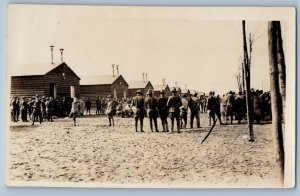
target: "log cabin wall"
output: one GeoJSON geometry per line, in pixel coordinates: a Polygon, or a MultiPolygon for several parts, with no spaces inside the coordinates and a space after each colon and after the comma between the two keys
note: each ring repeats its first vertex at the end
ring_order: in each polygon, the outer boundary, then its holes
{"type": "Polygon", "coordinates": [[[43,95],[44,93],[44,87],[43,83],[44,81],[43,77],[45,76],[12,76],[11,79],[11,90],[10,88],[11,95],[14,95],[19,97],[23,96],[28,97],[32,97],[38,94],[39,95],[43,95]]]}
{"type": "Polygon", "coordinates": [[[80,85],[80,91],[81,97],[88,98],[89,98],[92,104],[92,108],[95,108],[96,106],[96,101],[98,97],[105,98],[107,98],[108,95],[112,95],[111,85],[107,84],[108,85],[80,85]]]}

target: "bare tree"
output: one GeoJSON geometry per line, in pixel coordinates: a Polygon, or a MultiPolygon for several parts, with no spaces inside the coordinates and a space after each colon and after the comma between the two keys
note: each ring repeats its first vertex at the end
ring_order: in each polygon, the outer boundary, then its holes
{"type": "MultiPolygon", "coordinates": [[[[251,107],[250,96],[250,68],[251,58],[249,58],[247,46],[246,31],[245,24],[245,20],[242,21],[243,33],[243,40],[244,58],[244,66],[245,74],[246,92],[246,99],[247,111],[247,115],[249,134],[249,141],[254,141],[254,135],[252,122],[253,116],[252,118],[252,113],[250,107],[251,107]]],[[[250,51],[252,54],[252,44],[250,47],[250,51]]]]}
{"type": "Polygon", "coordinates": [[[279,77],[278,62],[279,64],[278,53],[279,53],[278,48],[277,42],[278,38],[278,21],[273,21],[269,22],[268,21],[269,51],[270,76],[271,94],[272,119],[273,129],[273,137],[275,152],[276,161],[278,168],[282,185],[284,181],[284,149],[283,143],[282,120],[282,101],[280,93],[279,81],[279,77]]]}

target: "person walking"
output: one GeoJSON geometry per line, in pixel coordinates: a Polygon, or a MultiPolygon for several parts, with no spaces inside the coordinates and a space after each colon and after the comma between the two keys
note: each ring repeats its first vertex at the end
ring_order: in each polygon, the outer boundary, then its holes
{"type": "Polygon", "coordinates": [[[76,123],[76,119],[79,114],[80,116],[80,101],[76,98],[78,97],[74,97],[73,100],[70,113],[69,115],[70,116],[68,117],[73,119],[73,125],[76,126],[77,126],[76,123]]]}

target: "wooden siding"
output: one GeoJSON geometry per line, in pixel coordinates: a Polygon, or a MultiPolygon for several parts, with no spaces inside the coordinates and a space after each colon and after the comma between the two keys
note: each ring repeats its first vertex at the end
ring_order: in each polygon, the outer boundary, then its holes
{"type": "Polygon", "coordinates": [[[10,88],[11,95],[14,95],[20,97],[20,96],[31,97],[35,96],[37,94],[42,95],[44,94],[43,81],[43,76],[12,76],[11,79],[11,90],[10,88]]]}
{"type": "Polygon", "coordinates": [[[78,76],[64,63],[44,75],[36,76],[11,76],[11,95],[30,97],[37,95],[54,96],[50,94],[50,84],[56,84],[57,91],[57,95],[64,95],[70,98],[71,86],[74,86],[76,96],[80,96],[80,88],[79,84],[80,78],[79,80],[78,76]],[[63,76],[63,71],[65,74],[65,79],[63,76]]]}
{"type": "Polygon", "coordinates": [[[149,81],[145,87],[145,88],[130,89],[128,89],[128,95],[129,95],[128,97],[132,98],[136,96],[136,92],[137,90],[141,90],[143,94],[143,96],[146,96],[146,94],[149,89],[153,90],[153,87],[149,81]]]}
{"type": "Polygon", "coordinates": [[[70,91],[71,86],[74,86],[75,90],[75,94],[78,98],[80,95],[80,88],[79,81],[80,81],[78,77],[67,65],[63,64],[52,70],[44,76],[44,82],[45,96],[51,96],[50,93],[50,84],[52,83],[56,84],[57,90],[57,95],[65,95],[66,97],[70,97],[71,95],[71,89],[70,91]],[[65,78],[63,77],[63,73],[65,73],[65,78]]]}
{"type": "Polygon", "coordinates": [[[124,98],[124,89],[126,92],[127,98],[128,96],[128,85],[125,80],[121,77],[120,76],[113,84],[109,84],[101,85],[102,84],[96,85],[80,85],[80,93],[82,97],[89,98],[92,104],[93,109],[95,106],[96,108],[96,101],[98,97],[105,98],[109,95],[115,96],[114,95],[114,89],[116,89],[117,94],[117,98],[124,98]]]}

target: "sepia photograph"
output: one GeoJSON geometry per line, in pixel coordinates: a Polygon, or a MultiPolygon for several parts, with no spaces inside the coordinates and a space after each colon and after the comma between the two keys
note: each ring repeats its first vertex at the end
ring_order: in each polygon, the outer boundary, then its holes
{"type": "Polygon", "coordinates": [[[293,188],[295,184],[296,117],[296,12],[294,7],[184,7],[38,5],[10,4],[8,8],[7,60],[6,181],[7,186],[121,188],[293,188]]]}

